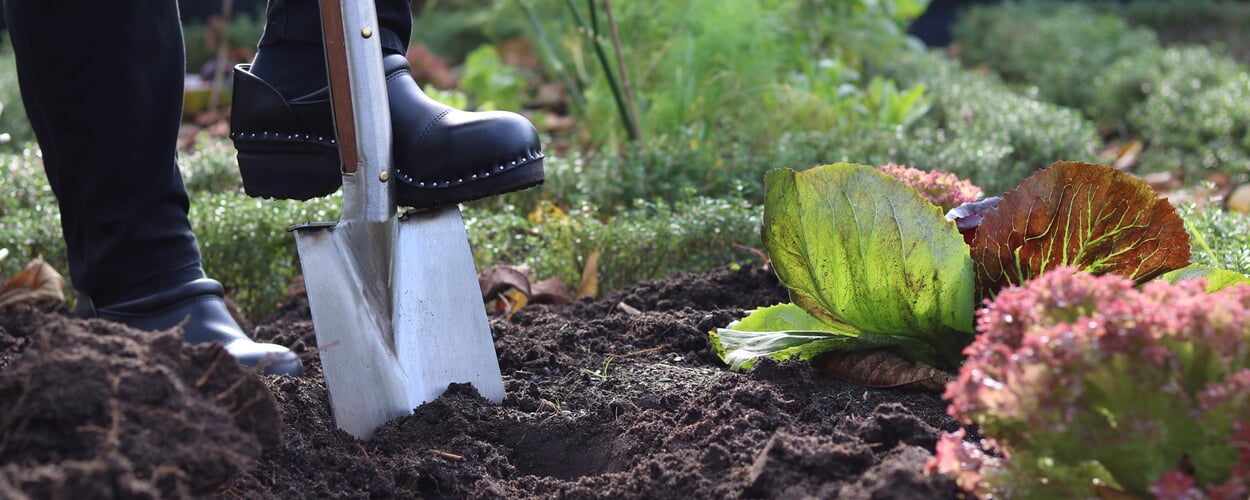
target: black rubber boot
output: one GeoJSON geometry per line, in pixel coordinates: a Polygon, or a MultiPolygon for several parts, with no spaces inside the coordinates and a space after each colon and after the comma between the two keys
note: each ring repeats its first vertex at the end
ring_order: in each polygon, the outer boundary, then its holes
{"type": "MultiPolygon", "coordinates": [[[[519,114],[499,111],[471,112],[457,110],[427,97],[411,76],[407,60],[398,54],[384,57],[393,140],[393,161],[400,184],[396,189],[397,205],[418,208],[433,208],[529,188],[544,182],[541,143],[533,125],[519,114]]],[[[251,196],[284,199],[308,199],[334,193],[342,181],[328,88],[287,101],[278,90],[250,72],[249,64],[235,67],[231,128],[246,192],[251,196]]]]}
{"type": "Polygon", "coordinates": [[[289,349],[280,345],[255,342],[246,335],[230,314],[224,301],[224,290],[218,281],[205,278],[193,281],[169,290],[105,307],[96,308],[88,296],[80,294],[77,312],[80,317],[105,319],[121,323],[140,330],[158,331],[181,327],[184,340],[192,344],[220,342],[229,353],[244,366],[257,368],[264,374],[302,376],[303,368],[299,358],[289,349]]]}

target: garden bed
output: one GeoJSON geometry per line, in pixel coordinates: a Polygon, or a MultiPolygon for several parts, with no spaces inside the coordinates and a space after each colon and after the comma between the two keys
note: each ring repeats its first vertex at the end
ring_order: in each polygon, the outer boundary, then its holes
{"type": "MultiPolygon", "coordinates": [[[[49,340],[78,334],[135,336],[110,324],[65,319],[58,311],[5,316],[0,338],[0,390],[18,390],[13,399],[0,399],[0,435],[21,440],[0,443],[0,493],[11,487],[38,493],[80,491],[151,492],[157,496],[212,494],[248,498],[331,497],[658,497],[953,498],[957,489],[949,478],[922,473],[941,431],[957,429],[939,394],[899,389],[867,389],[815,374],[806,363],[763,360],[745,374],[730,373],[709,351],[707,332],[742,316],[744,310],[788,300],[772,272],[751,267],[675,277],[611,293],[603,299],[562,306],[531,306],[508,318],[492,318],[492,328],[508,394],[500,406],[481,399],[471,387],[453,386],[443,397],[381,427],[372,439],[361,442],[334,428],[318,360],[307,303],[297,297],[256,328],[256,337],[293,345],[305,360],[306,378],[264,377],[282,422],[274,421],[271,405],[236,394],[223,400],[221,384],[248,376],[210,374],[215,347],[184,348],[182,355],[135,363],[135,356],[78,355],[79,367],[42,386],[28,380],[32,363],[56,364],[45,353],[58,349],[49,340]],[[133,397],[104,383],[99,404],[116,409],[112,422],[40,427],[64,415],[34,414],[43,395],[92,371],[123,373],[160,367],[186,384],[173,383],[178,401],[224,400],[236,403],[193,421],[179,407],[133,397]],[[120,421],[161,412],[184,417],[169,435],[156,435],[161,427],[120,421]],[[279,424],[283,431],[280,445],[262,439],[279,424]],[[186,443],[207,452],[187,455],[186,443]]],[[[86,411],[83,418],[105,418],[86,411]]]]}

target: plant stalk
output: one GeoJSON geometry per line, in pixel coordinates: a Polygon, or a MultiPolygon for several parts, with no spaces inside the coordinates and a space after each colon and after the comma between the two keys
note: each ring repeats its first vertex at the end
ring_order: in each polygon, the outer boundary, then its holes
{"type": "Polygon", "coordinates": [[[587,109],[587,105],[578,85],[574,81],[555,51],[547,34],[534,10],[528,0],[515,0],[521,9],[525,12],[536,32],[538,40],[544,52],[558,76],[565,85],[576,108],[584,113],[587,109]]]}
{"type": "Polygon", "coordinates": [[[631,142],[637,142],[639,138],[634,131],[638,128],[634,125],[621,91],[619,82],[612,70],[609,60],[596,32],[572,0],[566,0],[566,3],[574,15],[584,34],[589,40],[605,73],[622,121],[631,142]]]}
{"type": "Polygon", "coordinates": [[[623,56],[622,46],[617,25],[611,7],[611,0],[604,0],[604,11],[608,24],[619,71],[623,93],[627,104],[627,111],[630,116],[630,124],[633,128],[633,136],[640,141],[643,137],[640,125],[640,119],[627,68],[623,56]]]}

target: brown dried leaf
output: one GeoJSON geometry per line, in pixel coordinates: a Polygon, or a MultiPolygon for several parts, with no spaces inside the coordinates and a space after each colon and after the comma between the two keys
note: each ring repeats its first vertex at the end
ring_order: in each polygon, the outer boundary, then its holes
{"type": "Polygon", "coordinates": [[[855,351],[832,351],[823,353],[813,357],[812,362],[816,370],[832,377],[867,387],[881,388],[888,387],[902,387],[940,392],[944,390],[946,384],[954,379],[954,375],[921,362],[911,362],[887,350],[875,349],[855,351]]]}
{"type": "Polygon", "coordinates": [[[598,294],[599,283],[598,276],[598,264],[600,252],[596,247],[587,257],[582,273],[581,278],[576,295],[577,298],[595,298],[598,294]]]}
{"type": "Polygon", "coordinates": [[[514,266],[500,265],[482,271],[478,276],[481,293],[484,300],[492,300],[500,293],[510,288],[514,288],[527,296],[531,295],[529,275],[522,269],[514,266]]]}
{"type": "Polygon", "coordinates": [[[546,304],[557,305],[570,303],[574,299],[562,279],[557,277],[547,279],[534,284],[531,289],[532,293],[530,299],[531,303],[538,304],[546,304]]]}
{"type": "Polygon", "coordinates": [[[53,268],[41,259],[35,259],[30,262],[26,268],[0,286],[0,308],[6,308],[19,304],[43,301],[55,301],[62,302],[66,300],[63,290],[65,285],[65,279],[53,268]]]}

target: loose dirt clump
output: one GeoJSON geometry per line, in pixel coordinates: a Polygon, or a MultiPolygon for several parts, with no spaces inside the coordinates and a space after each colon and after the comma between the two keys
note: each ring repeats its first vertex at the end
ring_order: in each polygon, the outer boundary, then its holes
{"type": "MultiPolygon", "coordinates": [[[[707,332],[742,316],[746,310],[788,300],[771,271],[748,268],[678,276],[562,306],[530,306],[508,319],[494,318],[491,325],[508,395],[501,405],[484,400],[471,386],[453,384],[442,397],[382,426],[369,441],[359,441],[334,427],[320,370],[307,304],[297,298],[255,329],[255,337],[292,345],[305,356],[306,378],[264,377],[281,417],[282,441],[222,485],[220,478],[228,469],[190,468],[172,437],[160,438],[165,462],[132,458],[124,444],[101,456],[100,437],[86,432],[95,448],[41,452],[7,444],[0,464],[43,464],[68,470],[84,462],[101,471],[88,484],[124,485],[113,461],[174,464],[186,473],[191,494],[215,484],[214,496],[241,498],[379,497],[384,498],[726,498],[955,498],[955,486],[948,478],[921,473],[941,431],[957,429],[938,394],[899,389],[867,389],[816,374],[806,363],[762,361],[745,374],[731,373],[710,353],[707,332]]],[[[17,346],[29,328],[53,331],[100,324],[37,315],[0,333],[0,380],[9,380],[36,348],[17,346]]],[[[111,417],[106,403],[79,409],[91,428],[108,429],[111,417]]],[[[154,413],[124,413],[139,425],[124,427],[117,440],[141,439],[154,413]]],[[[236,442],[241,438],[203,434],[200,447],[236,442]]],[[[175,408],[190,413],[197,403],[188,399],[175,408]]],[[[15,422],[4,420],[0,432],[13,433],[15,422]]],[[[153,471],[134,475],[152,484],[153,471]]]]}
{"type": "Polygon", "coordinates": [[[0,496],[6,497],[63,498],[70,496],[164,498],[212,493],[258,460],[265,449],[278,446],[279,414],[264,383],[256,375],[241,368],[219,345],[187,346],[176,332],[153,333],[136,331],[114,323],[69,319],[63,314],[33,313],[6,317],[0,332],[0,364],[0,496]]]}

